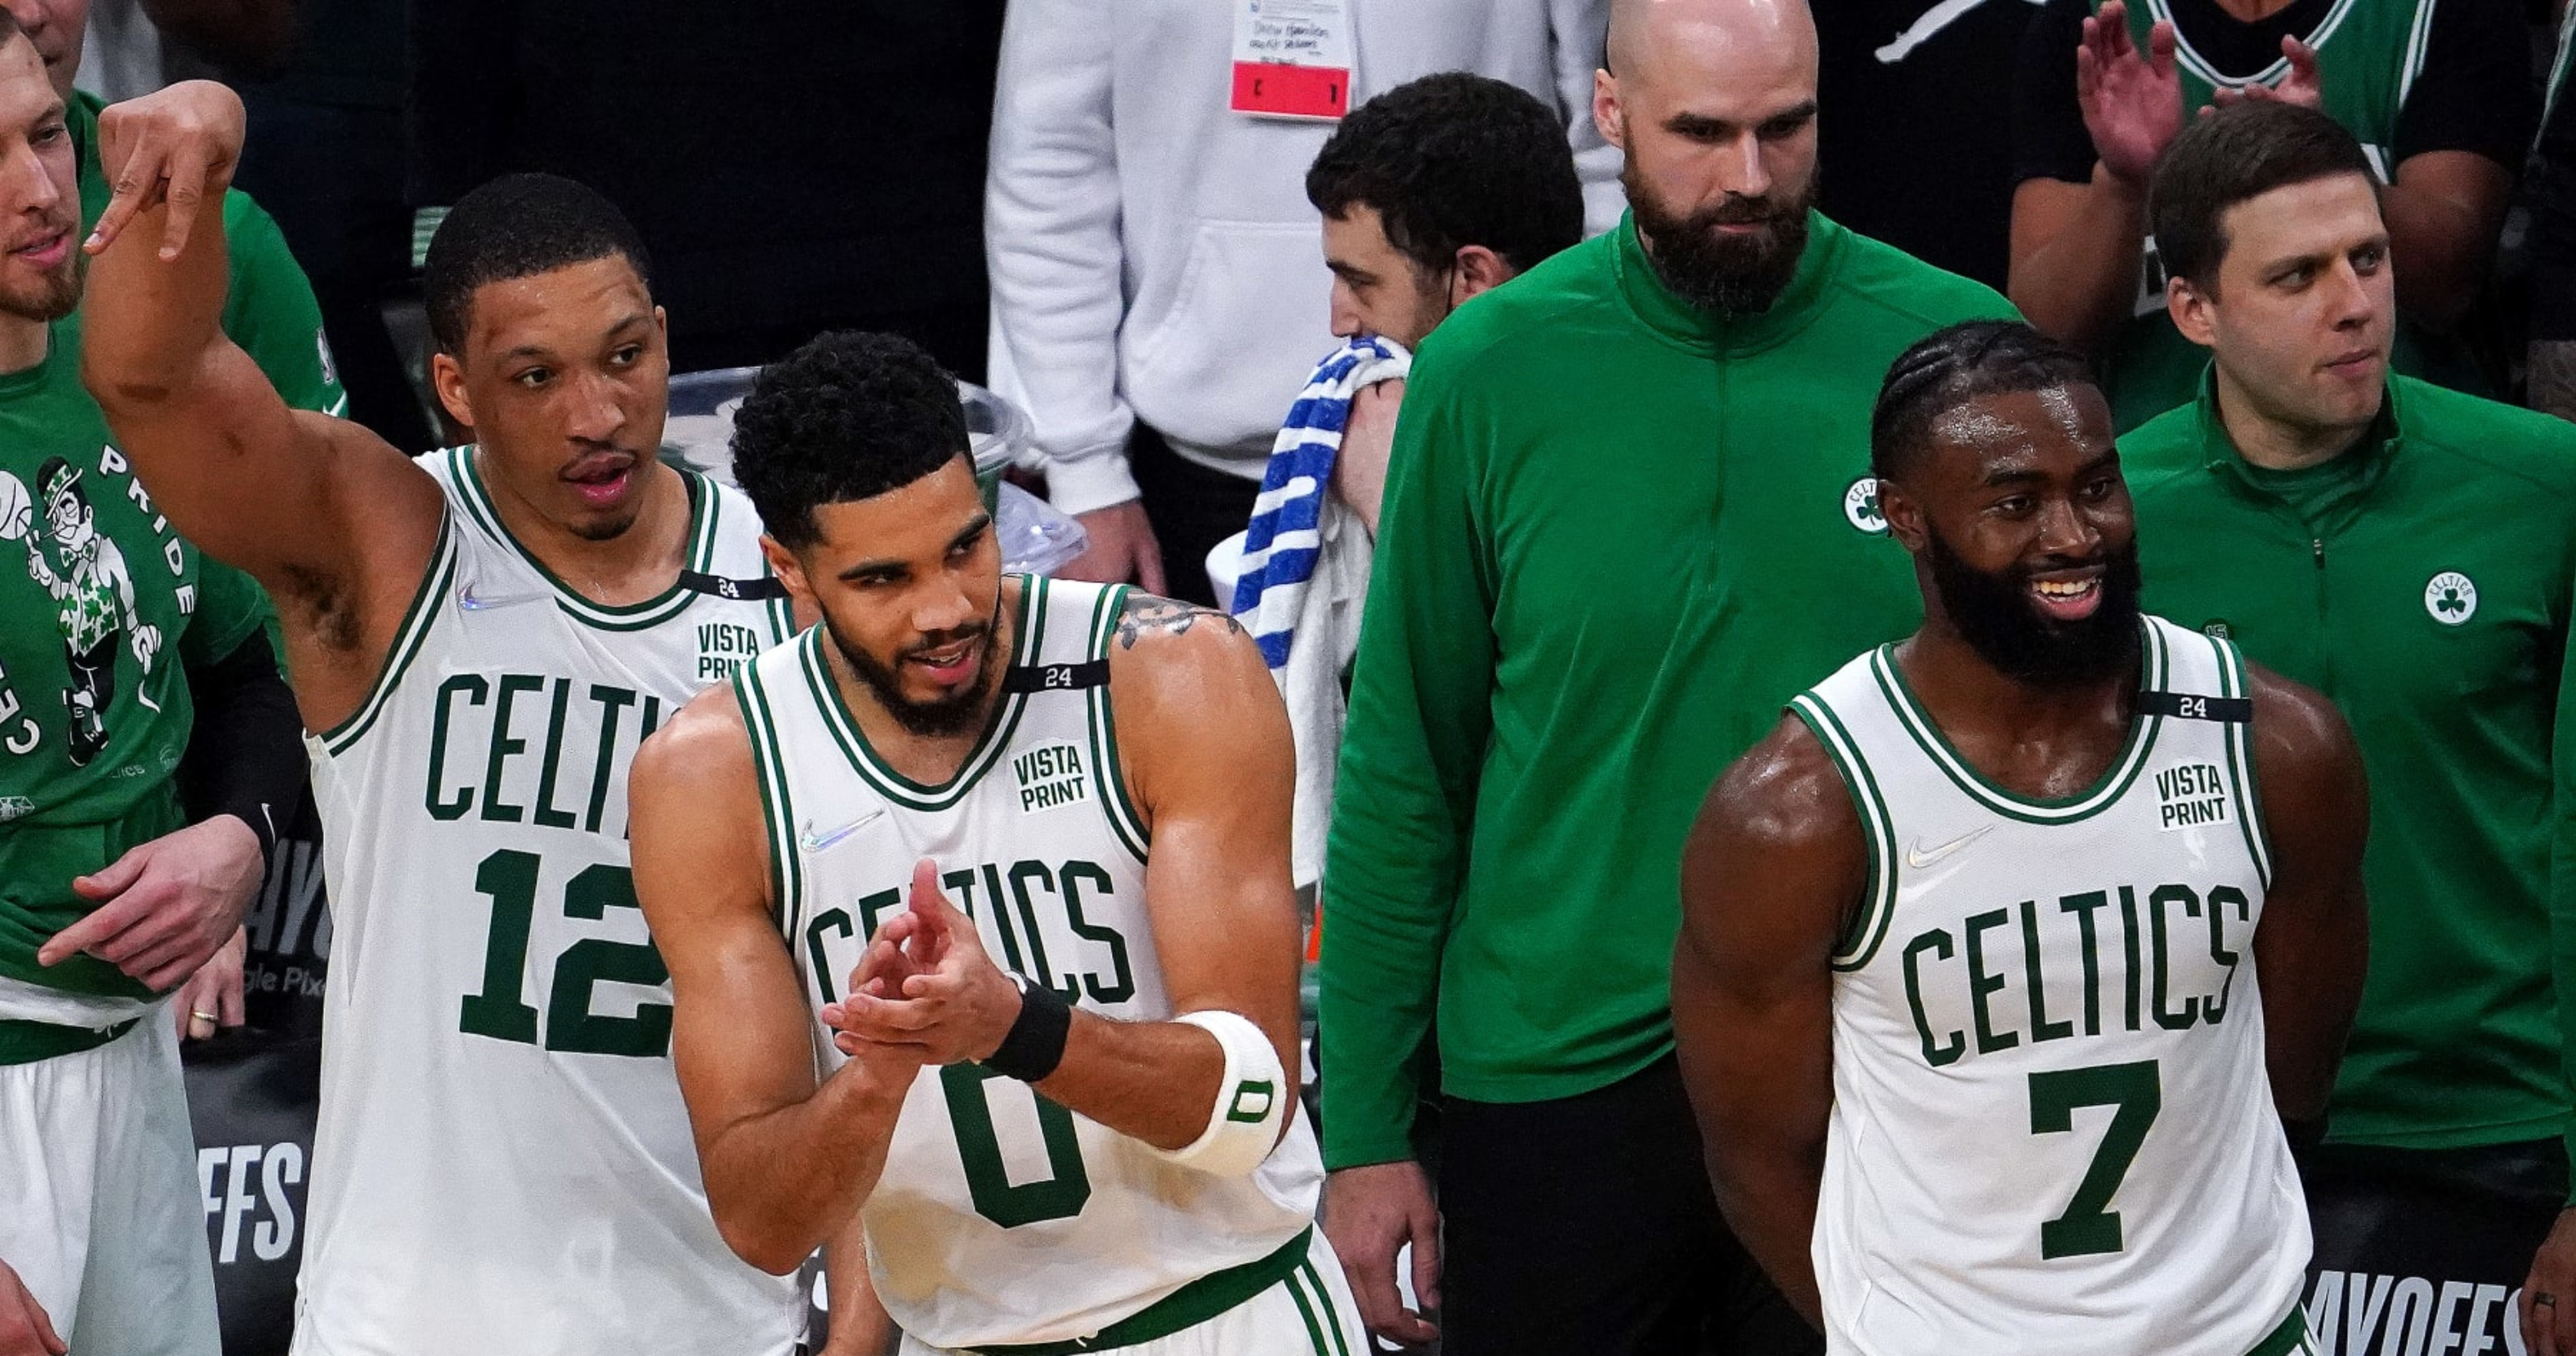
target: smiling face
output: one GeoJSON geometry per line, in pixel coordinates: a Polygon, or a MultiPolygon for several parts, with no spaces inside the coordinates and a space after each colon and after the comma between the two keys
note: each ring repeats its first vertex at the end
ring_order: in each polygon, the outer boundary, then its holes
{"type": "Polygon", "coordinates": [[[75,236],[78,224],[77,165],[64,102],[47,79],[34,46],[22,35],[0,43],[0,313],[30,321],[49,322],[71,314],[79,301],[81,278],[75,236]]]}
{"type": "Polygon", "coordinates": [[[2132,506],[2113,443],[2107,402],[2088,384],[1974,396],[1933,421],[1929,446],[1911,462],[1902,480],[1885,483],[1882,503],[1893,533],[1922,561],[1928,616],[1951,627],[1995,669],[2019,681],[2043,686],[2082,682],[2116,674],[2134,658],[2139,587],[2132,506]]]}
{"type": "Polygon", "coordinates": [[[487,475],[548,522],[589,541],[612,540],[632,526],[640,511],[647,477],[654,472],[666,412],[668,371],[664,321],[638,272],[623,255],[613,255],[476,287],[461,355],[434,354],[433,377],[446,408],[476,433],[487,475]]]}
{"type": "Polygon", "coordinates": [[[930,474],[870,498],[818,504],[811,512],[814,541],[793,551],[765,538],[763,550],[793,596],[819,610],[836,649],[870,696],[908,733],[932,739],[977,731],[986,717],[1000,668],[997,626],[1002,589],[1001,551],[968,458],[961,453],[930,474]]]}
{"type": "Polygon", "coordinates": [[[2168,294],[2171,313],[2185,336],[2214,350],[2223,407],[2249,413],[2306,441],[2360,431],[2378,415],[2384,392],[2395,314],[2394,280],[2389,264],[2389,239],[2373,184],[2362,175],[2343,174],[2273,189],[2228,208],[2220,218],[2225,246],[2213,281],[2203,287],[2179,279],[2168,294]]]}

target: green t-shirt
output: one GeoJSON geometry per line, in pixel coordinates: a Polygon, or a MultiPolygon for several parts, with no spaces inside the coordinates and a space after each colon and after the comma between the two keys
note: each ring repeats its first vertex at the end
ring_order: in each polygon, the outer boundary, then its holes
{"type": "MultiPolygon", "coordinates": [[[[102,961],[80,956],[48,970],[34,964],[37,946],[92,907],[71,891],[70,880],[183,823],[173,777],[190,735],[193,707],[184,669],[225,657],[272,617],[267,598],[249,577],[204,558],[155,513],[79,377],[79,315],[54,324],[47,358],[35,369],[0,376],[0,577],[0,974],[74,992],[138,995],[144,992],[102,961]]],[[[310,287],[270,218],[245,195],[232,191],[224,204],[232,278],[222,325],[295,407],[338,413],[345,405],[310,287]]],[[[98,98],[77,93],[69,115],[79,153],[84,226],[94,223],[110,194],[97,159],[98,98]]]]}
{"type": "Polygon", "coordinates": [[[1668,968],[1679,921],[1678,856],[1694,812],[1715,775],[1778,722],[1785,701],[1864,649],[1918,625],[1921,610],[1908,555],[1887,537],[1868,470],[1868,417],[1885,369],[1901,351],[1944,324],[2014,314],[1998,294],[1812,216],[1810,242],[1789,290],[1763,315],[1720,322],[1666,291],[1626,223],[1466,305],[1423,342],[1405,393],[1354,678],[1326,862],[1320,1025],[1329,1080],[1326,1159],[1339,1167],[1406,1157],[1421,1045],[1436,1003],[1444,1088],[1467,1099],[1515,1102],[1571,1096],[1631,1075],[1671,1049],[1668,968]]]}
{"type": "Polygon", "coordinates": [[[2330,1133],[2338,1142],[2446,1149],[2555,1137],[2569,1125],[2570,1094],[2562,1063],[2576,964],[2576,677],[2567,655],[2576,564],[2576,425],[2397,376],[2378,431],[2283,494],[2235,453],[2209,393],[2120,440],[2136,503],[2147,609],[2185,625],[2225,630],[2254,661],[2329,695],[2352,724],[2370,778],[2372,825],[2365,866],[2371,918],[2370,974],[2333,1100],[2330,1133]]]}

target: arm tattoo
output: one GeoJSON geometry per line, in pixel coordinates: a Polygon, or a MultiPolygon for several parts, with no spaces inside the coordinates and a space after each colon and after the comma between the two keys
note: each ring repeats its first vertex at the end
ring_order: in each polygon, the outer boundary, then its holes
{"type": "Polygon", "coordinates": [[[1123,602],[1117,633],[1122,648],[1132,649],[1141,635],[1149,631],[1161,631],[1176,635],[1185,634],[1200,618],[1212,618],[1237,635],[1245,634],[1244,628],[1228,613],[1209,607],[1163,598],[1131,590],[1123,602]]]}

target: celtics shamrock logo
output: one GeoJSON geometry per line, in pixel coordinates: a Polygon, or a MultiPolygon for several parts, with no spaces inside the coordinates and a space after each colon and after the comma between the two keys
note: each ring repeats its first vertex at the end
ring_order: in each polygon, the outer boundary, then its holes
{"type": "Polygon", "coordinates": [[[2478,604],[2477,588],[2469,577],[2457,571],[2445,571],[2433,577],[2426,587],[2424,600],[2428,613],[2438,622],[2447,626],[2457,626],[2466,622],[2475,614],[2478,604]]]}
{"type": "Polygon", "coordinates": [[[1881,511],[1878,484],[1875,478],[1865,476],[1856,480],[1847,488],[1843,502],[1844,514],[1854,528],[1868,535],[1884,535],[1888,530],[1888,525],[1881,511]]]}

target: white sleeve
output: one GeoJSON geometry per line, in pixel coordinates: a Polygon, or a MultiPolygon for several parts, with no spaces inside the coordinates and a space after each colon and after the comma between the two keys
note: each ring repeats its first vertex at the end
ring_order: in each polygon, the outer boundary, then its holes
{"type": "Polygon", "coordinates": [[[1626,205],[1620,178],[1623,160],[1622,152],[1602,139],[1591,114],[1595,71],[1603,60],[1610,0],[1548,0],[1558,100],[1567,123],[1569,141],[1585,199],[1586,235],[1600,235],[1615,226],[1626,205]]]}
{"type": "Polygon", "coordinates": [[[989,376],[995,390],[1029,413],[1056,507],[1075,514],[1137,497],[1124,453],[1134,416],[1118,393],[1117,338],[1123,311],[1119,181],[1111,122],[1113,23],[1106,0],[1044,0],[1008,6],[1001,46],[986,193],[986,248],[992,300],[989,376]]]}

